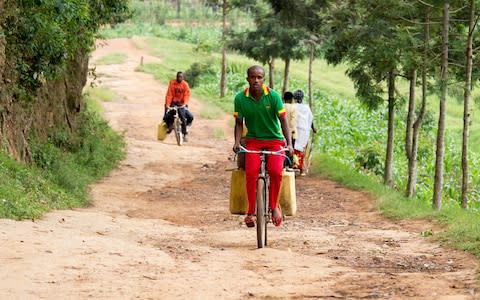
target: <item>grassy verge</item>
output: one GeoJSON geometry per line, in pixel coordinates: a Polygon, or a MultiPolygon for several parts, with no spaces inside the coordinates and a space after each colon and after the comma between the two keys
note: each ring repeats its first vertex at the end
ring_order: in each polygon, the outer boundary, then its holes
{"type": "Polygon", "coordinates": [[[98,65],[107,65],[118,64],[122,64],[127,61],[128,55],[125,53],[117,52],[119,53],[114,53],[107,55],[101,57],[97,59],[94,63],[98,65]]]}
{"type": "Polygon", "coordinates": [[[104,120],[95,112],[88,107],[99,106],[96,99],[90,94],[87,104],[87,108],[80,117],[79,122],[80,126],[73,131],[63,128],[58,128],[52,131],[46,141],[41,141],[35,137],[31,137],[30,143],[33,160],[31,165],[20,164],[0,151],[0,172],[2,176],[0,183],[0,218],[23,219],[33,219],[40,218],[46,212],[53,209],[63,209],[86,206],[89,204],[88,185],[109,173],[124,156],[124,144],[123,137],[112,130],[104,120]]]}
{"type": "Polygon", "coordinates": [[[101,114],[103,112],[103,108],[100,102],[107,102],[111,101],[116,97],[115,93],[111,90],[107,88],[103,87],[86,87],[84,90],[84,100],[89,111],[93,113],[101,114]]]}
{"type": "Polygon", "coordinates": [[[438,241],[453,248],[470,252],[480,259],[480,220],[478,212],[467,211],[457,207],[451,207],[445,208],[439,211],[434,210],[424,202],[413,199],[408,199],[398,192],[387,187],[373,178],[357,172],[349,167],[326,155],[315,154],[312,170],[314,174],[326,177],[339,183],[348,188],[364,191],[370,194],[376,202],[377,207],[382,214],[393,219],[427,219],[437,223],[444,227],[444,231],[440,232],[435,232],[431,231],[426,234],[419,232],[419,235],[428,236],[432,236],[438,241]]]}

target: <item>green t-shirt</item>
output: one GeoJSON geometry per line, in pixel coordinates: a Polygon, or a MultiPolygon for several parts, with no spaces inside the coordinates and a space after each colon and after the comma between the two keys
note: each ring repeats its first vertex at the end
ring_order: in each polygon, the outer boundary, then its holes
{"type": "Polygon", "coordinates": [[[234,116],[237,118],[243,118],[248,131],[245,138],[254,138],[260,140],[283,140],[284,138],[278,118],[286,113],[283,103],[279,94],[275,91],[270,89],[264,85],[263,88],[263,94],[258,102],[250,95],[248,87],[242,92],[238,93],[235,97],[234,104],[234,116]]]}

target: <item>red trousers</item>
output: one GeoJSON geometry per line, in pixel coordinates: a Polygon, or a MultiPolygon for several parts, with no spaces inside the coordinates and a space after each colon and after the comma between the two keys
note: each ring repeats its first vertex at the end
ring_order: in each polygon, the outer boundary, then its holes
{"type": "MultiPolygon", "coordinates": [[[[254,214],[256,205],[256,180],[257,180],[261,162],[259,154],[245,153],[246,186],[248,199],[248,207],[247,214],[254,214]]],[[[270,208],[272,209],[276,208],[282,180],[282,173],[284,161],[284,157],[279,155],[267,155],[267,169],[270,179],[269,199],[270,208]]],[[[260,150],[277,151],[283,148],[286,142],[279,140],[270,140],[266,141],[253,139],[246,139],[246,148],[249,150],[260,150]]]]}
{"type": "Polygon", "coordinates": [[[299,163],[298,161],[298,169],[303,170],[304,170],[304,162],[305,156],[304,152],[298,151],[299,150],[294,150],[295,155],[297,155],[299,163]]]}

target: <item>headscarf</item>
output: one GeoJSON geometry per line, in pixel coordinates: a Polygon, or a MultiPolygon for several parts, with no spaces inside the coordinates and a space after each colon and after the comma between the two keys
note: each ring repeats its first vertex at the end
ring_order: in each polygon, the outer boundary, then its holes
{"type": "Polygon", "coordinates": [[[297,91],[293,92],[293,98],[295,99],[297,103],[302,103],[304,96],[304,94],[302,90],[295,90],[297,91]]]}

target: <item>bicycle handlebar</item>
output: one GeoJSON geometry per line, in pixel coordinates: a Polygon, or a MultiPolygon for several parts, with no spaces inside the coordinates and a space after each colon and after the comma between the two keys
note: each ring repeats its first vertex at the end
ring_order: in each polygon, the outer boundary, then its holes
{"type": "Polygon", "coordinates": [[[258,150],[249,150],[244,147],[241,145],[239,145],[240,152],[249,153],[260,154],[275,155],[279,155],[284,156],[286,155],[282,153],[288,151],[288,148],[283,148],[277,151],[258,150]]]}
{"type": "Polygon", "coordinates": [[[167,107],[167,110],[175,110],[181,108],[185,108],[186,110],[187,106],[186,105],[176,106],[178,105],[175,105],[167,107]]]}

